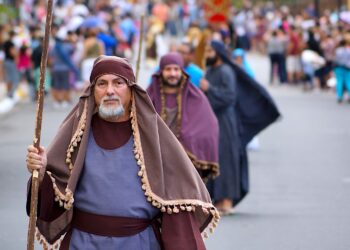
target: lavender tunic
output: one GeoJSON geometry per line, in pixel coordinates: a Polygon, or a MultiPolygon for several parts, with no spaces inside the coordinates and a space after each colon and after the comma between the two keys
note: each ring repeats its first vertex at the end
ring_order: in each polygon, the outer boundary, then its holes
{"type": "MultiPolygon", "coordinates": [[[[118,216],[138,218],[151,219],[156,216],[159,210],[155,208],[147,201],[141,188],[141,181],[137,174],[138,168],[133,153],[133,143],[132,136],[125,145],[113,150],[107,150],[98,146],[91,130],[85,160],[85,166],[75,193],[75,206],[80,210],[96,214],[111,216],[118,216]]],[[[84,249],[88,250],[97,249],[159,250],[160,248],[151,226],[140,233],[129,237],[107,237],[94,235],[73,229],[72,236],[69,249],[84,249]]]]}

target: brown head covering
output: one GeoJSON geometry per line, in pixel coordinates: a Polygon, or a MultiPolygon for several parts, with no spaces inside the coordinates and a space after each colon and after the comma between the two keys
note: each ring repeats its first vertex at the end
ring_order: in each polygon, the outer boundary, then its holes
{"type": "Polygon", "coordinates": [[[129,86],[135,84],[135,76],[132,69],[131,65],[124,59],[119,57],[107,56],[100,56],[95,60],[93,68],[90,77],[90,82],[93,86],[95,82],[100,76],[107,74],[113,74],[119,76],[123,78],[127,81],[129,86]]]}
{"type": "Polygon", "coordinates": [[[37,226],[44,239],[51,244],[58,240],[67,229],[72,217],[74,194],[84,163],[92,117],[95,112],[96,108],[93,92],[94,83],[98,76],[110,73],[122,76],[127,79],[132,92],[131,118],[133,133],[135,158],[140,168],[139,173],[140,183],[147,199],[152,205],[169,214],[185,211],[193,212],[203,235],[206,236],[206,229],[212,230],[216,225],[219,219],[218,212],[212,204],[210,197],[201,179],[181,145],[173,134],[156,112],[146,92],[135,83],[135,78],[130,64],[124,59],[115,57],[101,56],[95,61],[91,76],[92,82],[82,95],[78,103],[64,121],[48,150],[48,159],[47,172],[51,178],[55,192],[55,200],[68,211],[50,223],[38,219],[37,226]]]}

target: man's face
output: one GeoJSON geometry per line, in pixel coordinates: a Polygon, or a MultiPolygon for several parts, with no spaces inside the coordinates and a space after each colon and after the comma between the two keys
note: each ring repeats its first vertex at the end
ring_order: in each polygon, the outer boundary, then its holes
{"type": "Polygon", "coordinates": [[[216,61],[217,63],[218,57],[216,52],[209,44],[206,48],[205,52],[206,64],[208,66],[210,66],[215,65],[216,61]]]}
{"type": "Polygon", "coordinates": [[[175,64],[171,64],[166,66],[165,67],[162,71],[162,78],[165,84],[169,86],[175,87],[179,86],[180,82],[182,78],[182,71],[180,66],[175,64]]]}
{"type": "Polygon", "coordinates": [[[234,60],[237,64],[242,65],[243,65],[243,58],[240,56],[238,56],[234,58],[234,60]]]}
{"type": "Polygon", "coordinates": [[[178,54],[179,52],[182,56],[183,57],[184,63],[186,66],[192,62],[193,58],[193,56],[189,47],[189,46],[182,44],[178,49],[178,54]]]}
{"type": "Polygon", "coordinates": [[[99,108],[99,113],[102,118],[117,118],[124,115],[125,110],[128,110],[130,104],[131,98],[131,91],[127,84],[126,80],[122,78],[112,74],[103,75],[97,79],[94,88],[94,95],[96,104],[99,108]]]}

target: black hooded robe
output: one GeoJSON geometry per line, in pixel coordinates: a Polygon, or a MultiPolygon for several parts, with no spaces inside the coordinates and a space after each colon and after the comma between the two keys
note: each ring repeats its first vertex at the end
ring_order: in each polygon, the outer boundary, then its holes
{"type": "Polygon", "coordinates": [[[246,153],[242,145],[240,137],[238,117],[236,109],[237,101],[237,82],[235,73],[227,64],[223,64],[215,68],[213,67],[207,70],[206,78],[210,84],[207,94],[208,99],[217,117],[219,124],[219,129],[220,133],[219,140],[219,154],[220,176],[213,180],[208,182],[208,189],[214,201],[218,201],[225,198],[228,198],[233,200],[236,205],[245,195],[248,191],[248,164],[241,164],[246,153]]]}

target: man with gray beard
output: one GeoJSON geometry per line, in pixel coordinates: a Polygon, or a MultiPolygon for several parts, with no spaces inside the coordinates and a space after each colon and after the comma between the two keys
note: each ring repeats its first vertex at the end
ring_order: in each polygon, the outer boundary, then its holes
{"type": "Polygon", "coordinates": [[[95,61],[90,78],[90,84],[80,98],[79,102],[63,122],[55,138],[47,151],[41,147],[39,151],[31,145],[28,147],[27,168],[31,172],[35,169],[40,171],[40,182],[37,227],[39,239],[46,249],[128,249],[152,250],[163,249],[169,250],[182,249],[186,250],[205,249],[201,234],[206,235],[205,229],[212,231],[218,222],[219,216],[201,179],[181,145],[156,112],[146,92],[135,83],[135,77],[130,64],[124,59],[112,56],[101,56],[95,61]]]}
{"type": "MultiPolygon", "coordinates": [[[[98,112],[100,117],[106,120],[107,119],[111,117],[119,117],[124,114],[125,110],[123,106],[121,105],[119,105],[115,107],[109,107],[106,105],[103,104],[114,101],[120,103],[120,97],[116,95],[117,96],[112,96],[110,97],[106,96],[102,98],[101,103],[99,107],[99,111],[98,112]]],[[[119,77],[118,76],[118,80],[122,81],[123,80],[119,77]]]]}

